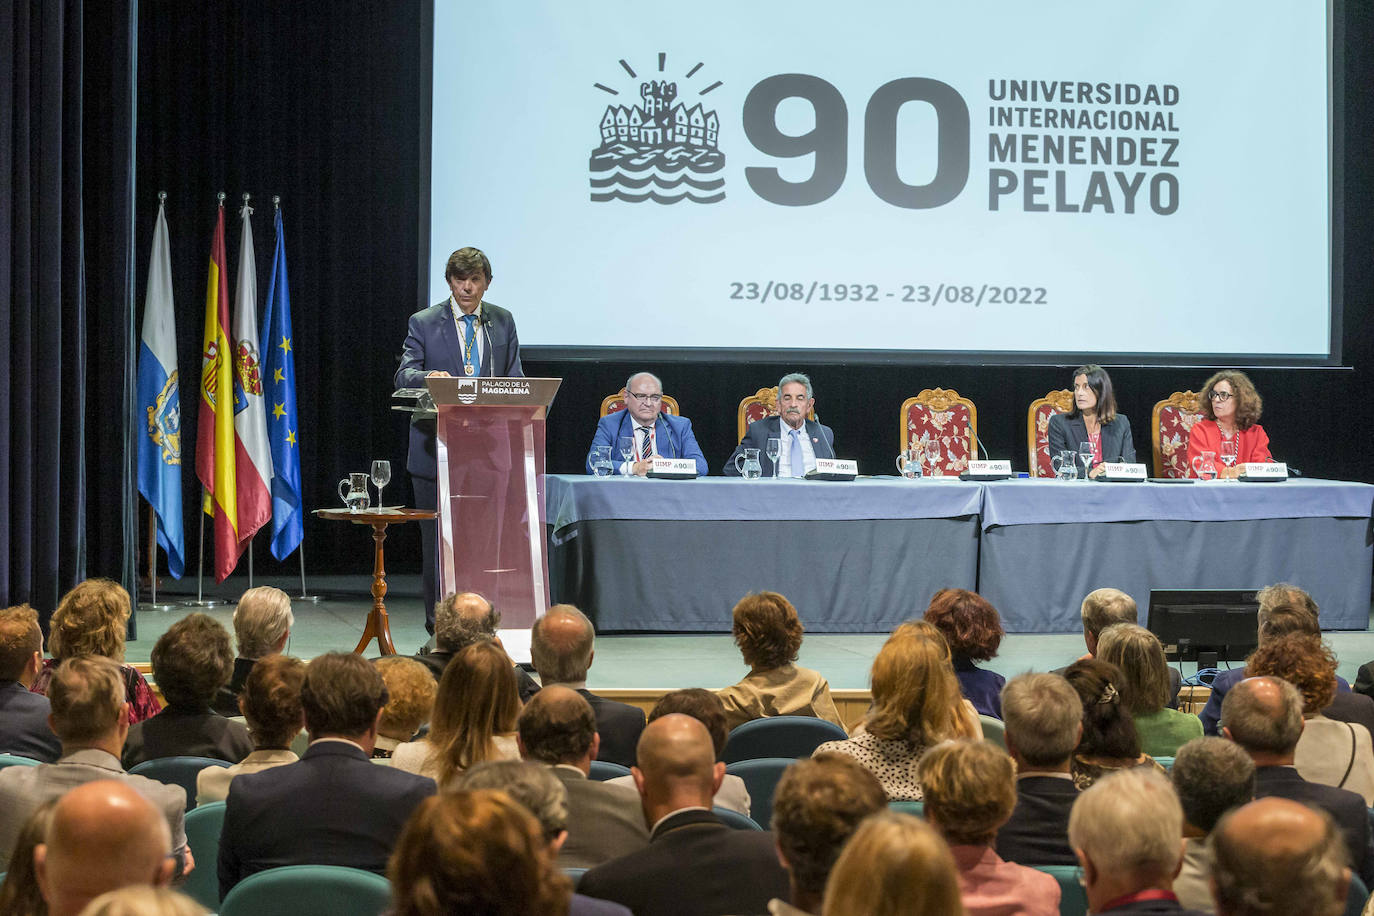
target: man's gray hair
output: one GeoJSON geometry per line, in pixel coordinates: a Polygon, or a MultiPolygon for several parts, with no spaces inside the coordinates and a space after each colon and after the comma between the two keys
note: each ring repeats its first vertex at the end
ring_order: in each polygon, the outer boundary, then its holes
{"type": "Polygon", "coordinates": [[[246,590],[240,598],[233,617],[238,656],[248,659],[259,659],[275,653],[282,639],[290,630],[294,622],[290,597],[284,590],[269,586],[260,586],[246,590]]]}
{"type": "Polygon", "coordinates": [[[1247,803],[1254,798],[1255,766],[1248,754],[1235,743],[1219,737],[1200,737],[1189,741],[1178,749],[1170,775],[1181,804],[1186,822],[1209,834],[1224,814],[1231,809],[1247,803]]]}
{"type": "Polygon", "coordinates": [[[500,615],[486,598],[475,593],[466,592],[447,595],[435,607],[435,643],[438,650],[455,653],[475,643],[494,639],[500,623],[500,615]]]}
{"type": "Polygon", "coordinates": [[[780,397],[783,387],[792,383],[801,383],[805,388],[806,396],[809,400],[813,395],[812,383],[807,375],[797,372],[785,374],[778,383],[778,393],[780,397]]]}
{"type": "Polygon", "coordinates": [[[1182,856],[1182,809],[1172,787],[1165,777],[1151,769],[1132,768],[1111,773],[1083,791],[1072,807],[1068,830],[1070,845],[1085,854],[1099,871],[1134,878],[1139,890],[1161,879],[1172,879],[1182,856]]]}
{"type": "Polygon", "coordinates": [[[645,371],[637,371],[627,378],[624,386],[626,393],[630,392],[632,383],[637,377],[646,376],[652,379],[661,395],[663,388],[661,380],[651,372],[645,371]]]}
{"type": "Polygon", "coordinates": [[[539,823],[546,840],[551,840],[560,832],[567,829],[568,819],[567,793],[565,787],[548,766],[520,760],[495,760],[476,764],[459,774],[453,787],[454,791],[471,791],[487,789],[504,791],[517,803],[526,808],[539,823]]]}
{"type": "Polygon", "coordinates": [[[1337,916],[1344,911],[1347,884],[1344,874],[1349,862],[1346,843],[1330,815],[1320,808],[1308,805],[1308,812],[1322,820],[1324,830],[1318,843],[1306,849],[1293,849],[1286,843],[1277,851],[1258,836],[1237,836],[1238,831],[1227,827],[1238,810],[1224,816],[1207,839],[1207,858],[1219,912],[1234,916],[1277,916],[1300,913],[1310,916],[1337,916]]]}
{"type": "Polygon", "coordinates": [[[531,630],[531,659],[543,685],[585,682],[591,664],[594,646],[595,629],[591,621],[576,606],[565,604],[552,606],[547,613],[536,620],[531,630]],[[572,641],[551,642],[545,632],[548,621],[560,617],[569,617],[582,622],[582,632],[572,641]]]}
{"type": "Polygon", "coordinates": [[[1018,755],[1031,767],[1046,767],[1062,765],[1070,758],[1078,742],[1079,730],[1083,715],[1082,701],[1074,687],[1062,676],[1050,673],[1025,673],[1009,680],[1000,694],[1005,729],[1018,755]]]}
{"type": "Polygon", "coordinates": [[[1118,589],[1109,587],[1097,589],[1085,596],[1081,604],[1080,611],[1083,627],[1086,632],[1096,637],[1106,628],[1117,623],[1138,623],[1138,609],[1135,600],[1128,594],[1118,589]]]}
{"type": "Polygon", "coordinates": [[[1227,729],[1231,738],[1247,752],[1286,754],[1295,749],[1303,731],[1303,698],[1293,685],[1279,678],[1266,676],[1245,679],[1231,688],[1223,699],[1219,725],[1227,729]],[[1280,701],[1277,706],[1257,695],[1257,689],[1267,682],[1277,686],[1280,701]]]}

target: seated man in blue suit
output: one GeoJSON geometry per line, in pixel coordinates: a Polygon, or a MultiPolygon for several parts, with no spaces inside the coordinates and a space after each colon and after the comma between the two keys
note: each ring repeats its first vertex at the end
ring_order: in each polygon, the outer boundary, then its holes
{"type": "Polygon", "coordinates": [[[809,377],[800,373],[790,373],[781,379],[778,386],[778,415],[750,423],[745,436],[722,470],[728,476],[741,476],[734,459],[746,448],[758,448],[763,477],[801,477],[816,468],[816,458],[834,459],[833,431],[828,427],[807,418],[815,404],[809,377]],[[779,439],[779,453],[776,467],[767,454],[768,439],[779,439]]]}
{"type": "Polygon", "coordinates": [[[705,476],[708,472],[708,464],[695,438],[690,419],[661,413],[662,385],[656,376],[647,372],[639,372],[628,379],[625,386],[625,410],[612,413],[600,420],[586,461],[586,473],[592,473],[592,455],[598,446],[611,446],[612,459],[622,475],[645,475],[650,467],[649,457],[678,458],[691,458],[695,460],[698,476],[705,476]],[[634,437],[636,458],[631,462],[622,462],[617,453],[619,437],[634,437]]]}

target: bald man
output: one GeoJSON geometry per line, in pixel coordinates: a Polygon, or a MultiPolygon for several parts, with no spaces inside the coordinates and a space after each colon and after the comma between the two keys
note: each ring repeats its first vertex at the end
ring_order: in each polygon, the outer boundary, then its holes
{"type": "Polygon", "coordinates": [[[595,630],[590,620],[574,605],[558,604],[534,622],[531,634],[531,657],[543,686],[560,685],[576,690],[591,706],[595,715],[600,742],[599,759],[627,766],[635,765],[636,746],[645,725],[645,713],[637,707],[596,696],[586,689],[587,674],[594,657],[595,630]]]}
{"type": "Polygon", "coordinates": [[[131,885],[167,886],[176,867],[171,852],[171,832],[162,813],[129,786],[113,780],[99,780],[72,789],[57,804],[44,842],[34,848],[34,862],[37,881],[52,916],[75,916],[94,898],[108,891],[131,885]]]}
{"type": "Polygon", "coordinates": [[[1351,874],[1340,833],[1329,815],[1290,800],[1272,797],[1259,799],[1235,810],[1222,819],[1207,842],[1213,865],[1211,887],[1219,916],[1255,916],[1285,913],[1301,913],[1313,916],[1337,916],[1344,911],[1351,874]]]}
{"type": "Polygon", "coordinates": [[[771,898],[789,899],[789,878],[779,863],[771,832],[730,829],[711,812],[712,799],[724,776],[724,764],[716,762],[710,734],[700,721],[682,714],[668,714],[648,725],[638,743],[637,764],[632,770],[650,836],[650,846],[588,871],[577,888],[581,893],[626,905],[638,916],[711,916],[723,913],[765,913],[771,898]]]}
{"type": "Polygon", "coordinates": [[[687,418],[661,412],[663,394],[661,381],[652,373],[641,371],[628,378],[623,389],[625,409],[611,413],[600,419],[585,463],[586,472],[593,475],[592,459],[597,447],[611,447],[613,464],[622,475],[646,476],[651,467],[650,457],[694,459],[698,476],[706,476],[709,471],[708,464],[694,434],[691,423],[687,418]],[[622,436],[634,439],[634,458],[624,462],[616,452],[622,436]]]}
{"type": "MultiPolygon", "coordinates": [[[[438,681],[448,665],[459,651],[474,643],[485,640],[500,643],[497,633],[501,618],[500,614],[484,596],[472,591],[446,595],[435,607],[434,632],[434,650],[413,656],[416,660],[424,664],[438,681]]],[[[521,702],[527,702],[539,689],[539,684],[523,669],[515,665],[521,702]]]]}

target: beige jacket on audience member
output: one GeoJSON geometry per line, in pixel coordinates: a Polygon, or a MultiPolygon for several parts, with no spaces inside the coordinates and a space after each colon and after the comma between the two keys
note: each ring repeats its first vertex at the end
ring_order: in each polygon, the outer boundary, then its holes
{"type": "MultiPolygon", "coordinates": [[[[426,737],[418,740],[399,744],[394,748],[390,762],[391,767],[433,779],[437,782],[439,777],[439,761],[435,751],[435,747],[426,737]]],[[[512,735],[493,735],[493,742],[497,751],[496,759],[511,760],[521,760],[516,740],[512,735]]]]}
{"type": "Polygon", "coordinates": [[[717,692],[724,705],[728,728],[732,729],[754,719],[785,715],[809,716],[829,721],[843,728],[844,724],[832,699],[828,682],[818,672],[789,663],[778,668],[762,671],[752,671],[736,684],[717,692]]]}
{"type": "Polygon", "coordinates": [[[1367,806],[1374,807],[1374,743],[1368,730],[1364,725],[1336,721],[1319,714],[1306,719],[1304,730],[1296,748],[1294,764],[1301,776],[1307,781],[1343,788],[1361,795],[1367,806]]]}
{"type": "Polygon", "coordinates": [[[197,806],[227,799],[230,783],[234,777],[241,774],[258,772],[279,766],[298,762],[299,756],[290,750],[276,749],[254,751],[240,763],[228,767],[210,766],[203,769],[197,775],[195,802],[197,806]]]}

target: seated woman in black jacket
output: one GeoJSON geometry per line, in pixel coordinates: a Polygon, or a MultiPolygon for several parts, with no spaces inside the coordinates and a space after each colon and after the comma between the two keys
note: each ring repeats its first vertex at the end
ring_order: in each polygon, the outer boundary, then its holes
{"type": "Polygon", "coordinates": [[[1083,443],[1090,443],[1092,450],[1091,476],[1097,476],[1097,466],[1106,461],[1136,462],[1129,421],[1124,415],[1118,414],[1111,380],[1106,371],[1099,366],[1088,364],[1074,371],[1074,407],[1070,413],[1051,416],[1048,428],[1048,447],[1052,457],[1065,450],[1080,453],[1083,443]]]}

